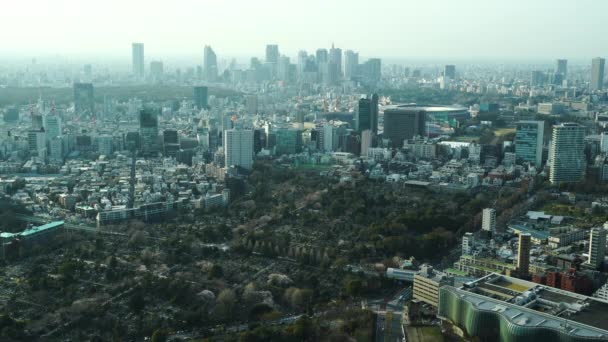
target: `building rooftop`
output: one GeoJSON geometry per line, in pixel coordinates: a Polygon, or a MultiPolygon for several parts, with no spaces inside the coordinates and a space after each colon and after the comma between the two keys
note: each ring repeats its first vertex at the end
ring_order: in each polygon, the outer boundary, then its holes
{"type": "Polygon", "coordinates": [[[464,285],[456,292],[463,298],[481,310],[497,312],[501,314],[514,324],[526,327],[543,327],[567,331],[571,335],[583,337],[595,337],[599,339],[608,339],[608,303],[591,297],[549,287],[523,280],[494,273],[464,285]]]}

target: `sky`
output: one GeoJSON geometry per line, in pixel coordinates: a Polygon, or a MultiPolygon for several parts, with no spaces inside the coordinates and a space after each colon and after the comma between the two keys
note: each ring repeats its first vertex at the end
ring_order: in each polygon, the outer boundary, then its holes
{"type": "Polygon", "coordinates": [[[608,0],[598,0],[327,0],[72,0],[17,0],[4,2],[0,14],[0,55],[19,57],[55,56],[130,58],[131,42],[144,42],[147,61],[154,59],[162,60],[179,56],[201,56],[204,45],[211,45],[220,58],[231,56],[264,56],[265,45],[271,43],[279,44],[281,53],[294,58],[301,49],[313,52],[320,47],[329,48],[333,42],[338,47],[358,51],[362,57],[401,58],[430,58],[440,60],[482,59],[495,60],[555,59],[562,58],[589,60],[594,56],[608,56],[608,27],[605,23],[608,10],[608,0]]]}

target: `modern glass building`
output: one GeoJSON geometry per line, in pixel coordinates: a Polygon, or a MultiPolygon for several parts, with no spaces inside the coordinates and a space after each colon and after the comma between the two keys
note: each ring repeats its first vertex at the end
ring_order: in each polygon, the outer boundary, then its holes
{"type": "Polygon", "coordinates": [[[550,163],[550,179],[551,183],[572,182],[577,182],[583,180],[586,165],[584,152],[585,144],[584,140],[585,136],[585,127],[575,123],[564,123],[562,124],[553,126],[551,149],[549,157],[550,163]]]}
{"type": "Polygon", "coordinates": [[[608,303],[592,298],[497,274],[492,274],[473,282],[467,283],[460,288],[445,286],[440,288],[438,316],[447,323],[456,325],[470,337],[475,337],[482,341],[520,342],[531,341],[587,342],[608,340],[608,303]]]}
{"type": "Polygon", "coordinates": [[[533,164],[537,167],[540,167],[542,163],[542,151],[544,135],[544,121],[520,121],[516,124],[515,147],[516,159],[518,163],[522,163],[527,162],[533,164]]]}
{"type": "Polygon", "coordinates": [[[280,129],[275,132],[276,138],[276,147],[275,151],[276,155],[295,154],[301,152],[302,146],[302,131],[295,129],[280,129]]]}

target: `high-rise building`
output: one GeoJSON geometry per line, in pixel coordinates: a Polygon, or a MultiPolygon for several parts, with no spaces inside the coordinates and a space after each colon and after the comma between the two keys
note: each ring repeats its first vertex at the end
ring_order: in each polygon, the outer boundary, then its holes
{"type": "Polygon", "coordinates": [[[496,210],[492,208],[485,208],[482,212],[482,230],[491,232],[495,232],[496,228],[496,210]]]}
{"type": "Polygon", "coordinates": [[[218,74],[217,57],[213,49],[209,46],[205,46],[204,51],[204,60],[203,64],[205,79],[208,81],[213,82],[217,80],[218,74]]]}
{"type": "Polygon", "coordinates": [[[455,65],[445,65],[443,74],[445,78],[449,79],[453,79],[452,80],[456,78],[456,69],[455,65]]]}
{"type": "Polygon", "coordinates": [[[454,279],[448,276],[445,273],[433,270],[432,266],[424,264],[420,268],[420,272],[414,275],[413,288],[413,298],[424,302],[436,308],[439,306],[439,288],[445,285],[454,285],[454,279]]]}
{"type": "Polygon", "coordinates": [[[302,79],[303,78],[306,67],[308,60],[308,55],[306,51],[302,50],[303,51],[299,51],[298,56],[297,65],[298,79],[302,79]]]}
{"type": "Polygon", "coordinates": [[[48,115],[44,117],[44,127],[46,134],[48,140],[49,140],[55,137],[61,137],[62,135],[62,130],[61,119],[59,116],[55,115],[48,115]]]}
{"type": "Polygon", "coordinates": [[[180,145],[179,134],[177,130],[173,129],[167,129],[163,131],[163,144],[164,156],[175,157],[180,149],[180,145]]]}
{"type": "Polygon", "coordinates": [[[162,61],[154,61],[150,62],[150,76],[152,77],[153,81],[158,82],[162,80],[164,72],[164,66],[162,61]]]}
{"type": "Polygon", "coordinates": [[[361,149],[360,147],[361,153],[360,151],[361,156],[368,156],[369,150],[372,146],[373,140],[373,133],[369,130],[365,130],[361,132],[361,149]]]}
{"type": "Polygon", "coordinates": [[[606,230],[602,227],[598,228],[592,228],[590,232],[589,249],[589,256],[588,263],[596,268],[600,268],[603,264],[606,252],[606,230]]]}
{"type": "Polygon", "coordinates": [[[133,74],[137,77],[143,78],[144,74],[144,43],[132,43],[132,58],[133,74]]]}
{"type": "Polygon", "coordinates": [[[529,274],[530,259],[531,241],[531,235],[527,233],[520,233],[518,243],[518,252],[517,267],[517,271],[520,277],[527,277],[529,274]]]}
{"type": "Polygon", "coordinates": [[[274,44],[270,44],[266,46],[266,50],[265,61],[268,63],[278,63],[279,57],[280,56],[279,49],[278,45],[274,44]]]}
{"type": "Polygon", "coordinates": [[[74,92],[75,114],[78,115],[83,114],[94,115],[94,89],[92,83],[74,83],[74,92]]]}
{"type": "Polygon", "coordinates": [[[326,152],[333,152],[335,148],[334,140],[335,140],[336,131],[334,126],[330,124],[325,124],[323,127],[323,144],[322,149],[326,152]]]}
{"type": "Polygon", "coordinates": [[[154,108],[148,107],[141,110],[139,115],[140,129],[139,128],[140,146],[141,152],[145,155],[152,155],[157,154],[160,150],[158,139],[158,110],[154,108]]]}
{"type": "Polygon", "coordinates": [[[345,79],[349,80],[356,76],[358,71],[359,59],[359,54],[351,50],[346,50],[345,54],[344,73],[345,79]]]}
{"type": "Polygon", "coordinates": [[[542,157],[544,133],[544,121],[520,121],[516,123],[515,147],[516,159],[518,163],[527,162],[533,164],[537,167],[540,167],[542,163],[542,157]]]}
{"type": "Polygon", "coordinates": [[[466,233],[465,233],[462,239],[462,255],[471,255],[474,245],[474,237],[473,233],[469,232],[468,232],[466,233]]]}
{"type": "Polygon", "coordinates": [[[403,144],[403,141],[413,138],[415,136],[424,136],[426,132],[426,112],[415,107],[407,107],[395,106],[384,111],[384,137],[388,139],[392,142],[392,146],[400,148],[403,144]]]}
{"type": "Polygon", "coordinates": [[[275,151],[276,155],[286,155],[300,153],[302,148],[302,131],[297,129],[279,129],[275,131],[276,140],[275,151]]]}
{"type": "Polygon", "coordinates": [[[28,131],[28,143],[30,155],[38,157],[42,159],[46,158],[47,151],[46,146],[47,146],[45,130],[41,130],[32,130],[28,131]]]}
{"type": "Polygon", "coordinates": [[[591,71],[590,90],[603,90],[603,85],[604,73],[605,59],[603,58],[597,57],[592,59],[591,71]]]}
{"type": "Polygon", "coordinates": [[[530,85],[533,86],[541,86],[543,85],[545,80],[545,73],[539,70],[533,70],[531,73],[530,85]]]}
{"type": "Polygon", "coordinates": [[[365,130],[369,130],[375,134],[377,133],[378,123],[378,95],[374,93],[371,97],[361,98],[358,104],[357,121],[356,119],[357,127],[357,131],[361,132],[365,130]]]}
{"type": "Polygon", "coordinates": [[[341,77],[342,73],[342,50],[339,48],[335,48],[333,44],[332,43],[332,48],[330,49],[329,58],[329,62],[335,64],[336,66],[338,79],[341,77]]]}
{"type": "Polygon", "coordinates": [[[232,166],[238,166],[247,169],[251,169],[253,163],[254,143],[254,134],[253,130],[244,130],[231,129],[224,131],[224,148],[225,164],[227,167],[232,166]]]}
{"type": "Polygon", "coordinates": [[[110,135],[102,135],[98,136],[96,140],[97,140],[98,152],[102,155],[108,156],[112,155],[114,149],[113,148],[113,137],[110,135]]]}
{"type": "Polygon", "coordinates": [[[202,109],[206,109],[208,106],[208,87],[204,86],[195,86],[193,89],[194,105],[195,105],[197,109],[201,110],[202,109]]]}
{"type": "Polygon", "coordinates": [[[246,98],[246,106],[247,114],[254,115],[258,113],[258,99],[257,95],[253,94],[252,95],[248,95],[246,98]]]}
{"type": "Polygon", "coordinates": [[[566,59],[557,59],[556,62],[556,73],[561,74],[565,80],[566,76],[567,78],[567,66],[568,60],[566,59]]]}
{"type": "Polygon", "coordinates": [[[585,127],[575,123],[564,123],[562,124],[553,126],[552,140],[549,158],[550,162],[550,181],[554,184],[564,182],[577,182],[583,179],[586,165],[584,152],[585,144],[584,140],[585,134],[585,127]]]}

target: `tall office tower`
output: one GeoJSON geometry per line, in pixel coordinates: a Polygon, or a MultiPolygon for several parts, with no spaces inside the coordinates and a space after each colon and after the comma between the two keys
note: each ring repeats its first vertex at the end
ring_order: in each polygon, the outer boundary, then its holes
{"type": "Polygon", "coordinates": [[[29,130],[28,133],[28,141],[29,151],[31,156],[36,156],[42,159],[46,158],[47,149],[46,148],[47,144],[46,139],[46,134],[44,130],[29,130]]]}
{"type": "Polygon", "coordinates": [[[369,130],[375,134],[377,133],[378,121],[378,95],[374,93],[371,97],[361,98],[358,104],[357,121],[356,119],[357,127],[357,131],[362,132],[365,130],[369,130]]]}
{"type": "Polygon", "coordinates": [[[234,166],[238,166],[247,169],[251,169],[253,162],[254,134],[253,130],[244,130],[230,129],[225,131],[224,132],[224,148],[225,164],[227,167],[234,166]]]}
{"type": "Polygon", "coordinates": [[[403,141],[413,138],[415,136],[424,136],[426,133],[426,112],[415,107],[407,107],[395,106],[395,107],[384,110],[384,137],[391,141],[393,147],[401,148],[403,145],[403,141]]]}
{"type": "Polygon", "coordinates": [[[449,79],[453,79],[452,80],[456,78],[456,69],[455,65],[445,65],[443,74],[445,78],[449,79]]]}
{"type": "Polygon", "coordinates": [[[371,124],[370,128],[373,134],[378,134],[378,128],[379,106],[379,99],[378,94],[374,93],[371,97],[371,104],[370,102],[371,107],[370,118],[371,124]]]}
{"type": "Polygon", "coordinates": [[[361,98],[358,103],[358,110],[357,114],[356,127],[357,131],[362,132],[366,130],[371,130],[371,111],[372,107],[370,98],[361,98]]]}
{"type": "Polygon", "coordinates": [[[356,76],[359,63],[359,54],[351,50],[347,50],[345,53],[344,73],[345,79],[349,80],[356,76]]]}
{"type": "Polygon", "coordinates": [[[565,80],[566,76],[567,78],[567,66],[568,60],[566,59],[557,59],[556,62],[556,73],[561,74],[565,80]]]}
{"type": "Polygon", "coordinates": [[[153,80],[157,82],[162,80],[164,72],[164,66],[162,61],[152,61],[150,64],[150,76],[151,76],[153,80]]]}
{"type": "Polygon", "coordinates": [[[473,233],[469,232],[468,232],[464,234],[462,241],[462,252],[461,250],[462,255],[471,255],[474,245],[474,237],[473,233]]]}
{"type": "Polygon", "coordinates": [[[554,184],[564,182],[577,182],[583,180],[585,171],[585,153],[584,155],[585,144],[584,140],[585,134],[585,127],[575,123],[565,123],[553,126],[551,149],[549,157],[550,161],[550,181],[554,184]]]}
{"type": "Polygon", "coordinates": [[[541,166],[542,162],[542,156],[544,133],[544,121],[520,121],[516,123],[515,147],[516,159],[518,163],[526,162],[534,164],[537,168],[541,166]]]}
{"type": "Polygon", "coordinates": [[[212,82],[216,81],[218,76],[217,57],[213,49],[209,46],[205,46],[204,51],[204,59],[203,64],[205,79],[208,81],[212,82]]]}
{"type": "Polygon", "coordinates": [[[308,59],[308,55],[306,51],[302,50],[298,53],[297,67],[298,75],[298,79],[302,79],[305,71],[306,70],[306,66],[308,59]]]}
{"type": "Polygon", "coordinates": [[[163,148],[165,156],[174,157],[176,156],[180,148],[180,141],[178,131],[174,129],[167,129],[163,131],[163,148]]]}
{"type": "Polygon", "coordinates": [[[265,59],[266,63],[278,63],[280,54],[278,45],[274,44],[270,44],[266,46],[266,50],[265,59]]]}
{"type": "Polygon", "coordinates": [[[75,110],[75,114],[79,115],[82,114],[94,115],[94,89],[92,83],[74,83],[74,96],[75,110]]]}
{"type": "Polygon", "coordinates": [[[325,152],[333,152],[334,150],[334,143],[335,137],[334,137],[336,134],[334,126],[330,124],[325,124],[323,127],[323,145],[322,147],[325,152]]]}
{"type": "Polygon", "coordinates": [[[335,64],[337,69],[339,79],[342,73],[342,50],[339,48],[335,48],[333,44],[332,43],[332,47],[330,50],[329,56],[329,60],[330,62],[335,64]]]}
{"type": "Polygon", "coordinates": [[[381,59],[377,58],[371,58],[366,61],[361,67],[361,76],[363,77],[364,81],[370,84],[374,85],[381,80],[381,59]]]}
{"type": "Polygon", "coordinates": [[[491,232],[495,232],[496,228],[496,210],[492,208],[485,208],[482,212],[482,230],[491,232]]]}
{"type": "Polygon", "coordinates": [[[113,139],[112,135],[101,135],[96,138],[98,147],[98,152],[102,155],[109,156],[113,154],[114,148],[113,143],[113,139]]]}
{"type": "Polygon", "coordinates": [[[531,72],[530,85],[533,86],[541,86],[543,85],[545,80],[545,73],[539,70],[534,70],[531,72]]]}
{"type": "Polygon", "coordinates": [[[518,248],[517,270],[520,277],[527,277],[529,274],[530,257],[531,243],[531,235],[527,233],[520,233],[519,237],[518,248]]]}
{"type": "Polygon", "coordinates": [[[193,100],[194,104],[198,110],[200,110],[208,108],[208,87],[204,86],[195,86],[193,89],[193,95],[194,99],[193,100]]]}
{"type": "Polygon", "coordinates": [[[329,55],[327,50],[325,49],[317,49],[315,57],[316,59],[316,63],[319,65],[326,63],[329,61],[329,55]]]}
{"type": "Polygon", "coordinates": [[[599,90],[603,89],[604,68],[605,64],[605,59],[603,58],[597,57],[592,59],[591,73],[590,90],[599,90]]]}
{"type": "Polygon", "coordinates": [[[365,130],[361,132],[361,149],[360,155],[363,156],[368,156],[369,150],[372,146],[373,140],[373,133],[369,130],[365,130]]]}
{"type": "Polygon", "coordinates": [[[132,58],[133,74],[137,77],[143,78],[144,74],[144,43],[132,43],[132,58]]]}
{"type": "Polygon", "coordinates": [[[603,265],[606,249],[606,230],[602,227],[598,228],[592,228],[590,232],[589,249],[589,256],[588,263],[594,267],[599,268],[603,265]]]}
{"type": "Polygon", "coordinates": [[[44,127],[46,134],[47,141],[48,140],[50,140],[55,137],[61,137],[62,135],[62,130],[61,119],[59,116],[55,115],[48,115],[44,117],[44,127]]]}
{"type": "Polygon", "coordinates": [[[32,112],[31,114],[32,128],[32,130],[37,131],[41,131],[44,126],[43,123],[43,116],[32,112]]]}
{"type": "Polygon", "coordinates": [[[276,65],[276,71],[277,71],[276,75],[278,80],[284,81],[288,81],[290,78],[290,68],[291,64],[290,62],[290,58],[286,56],[280,56],[277,64],[276,65]]]}
{"type": "Polygon", "coordinates": [[[148,107],[141,110],[139,114],[139,118],[140,126],[139,130],[140,144],[140,149],[143,155],[152,155],[156,154],[161,151],[158,142],[158,109],[148,107]]]}

